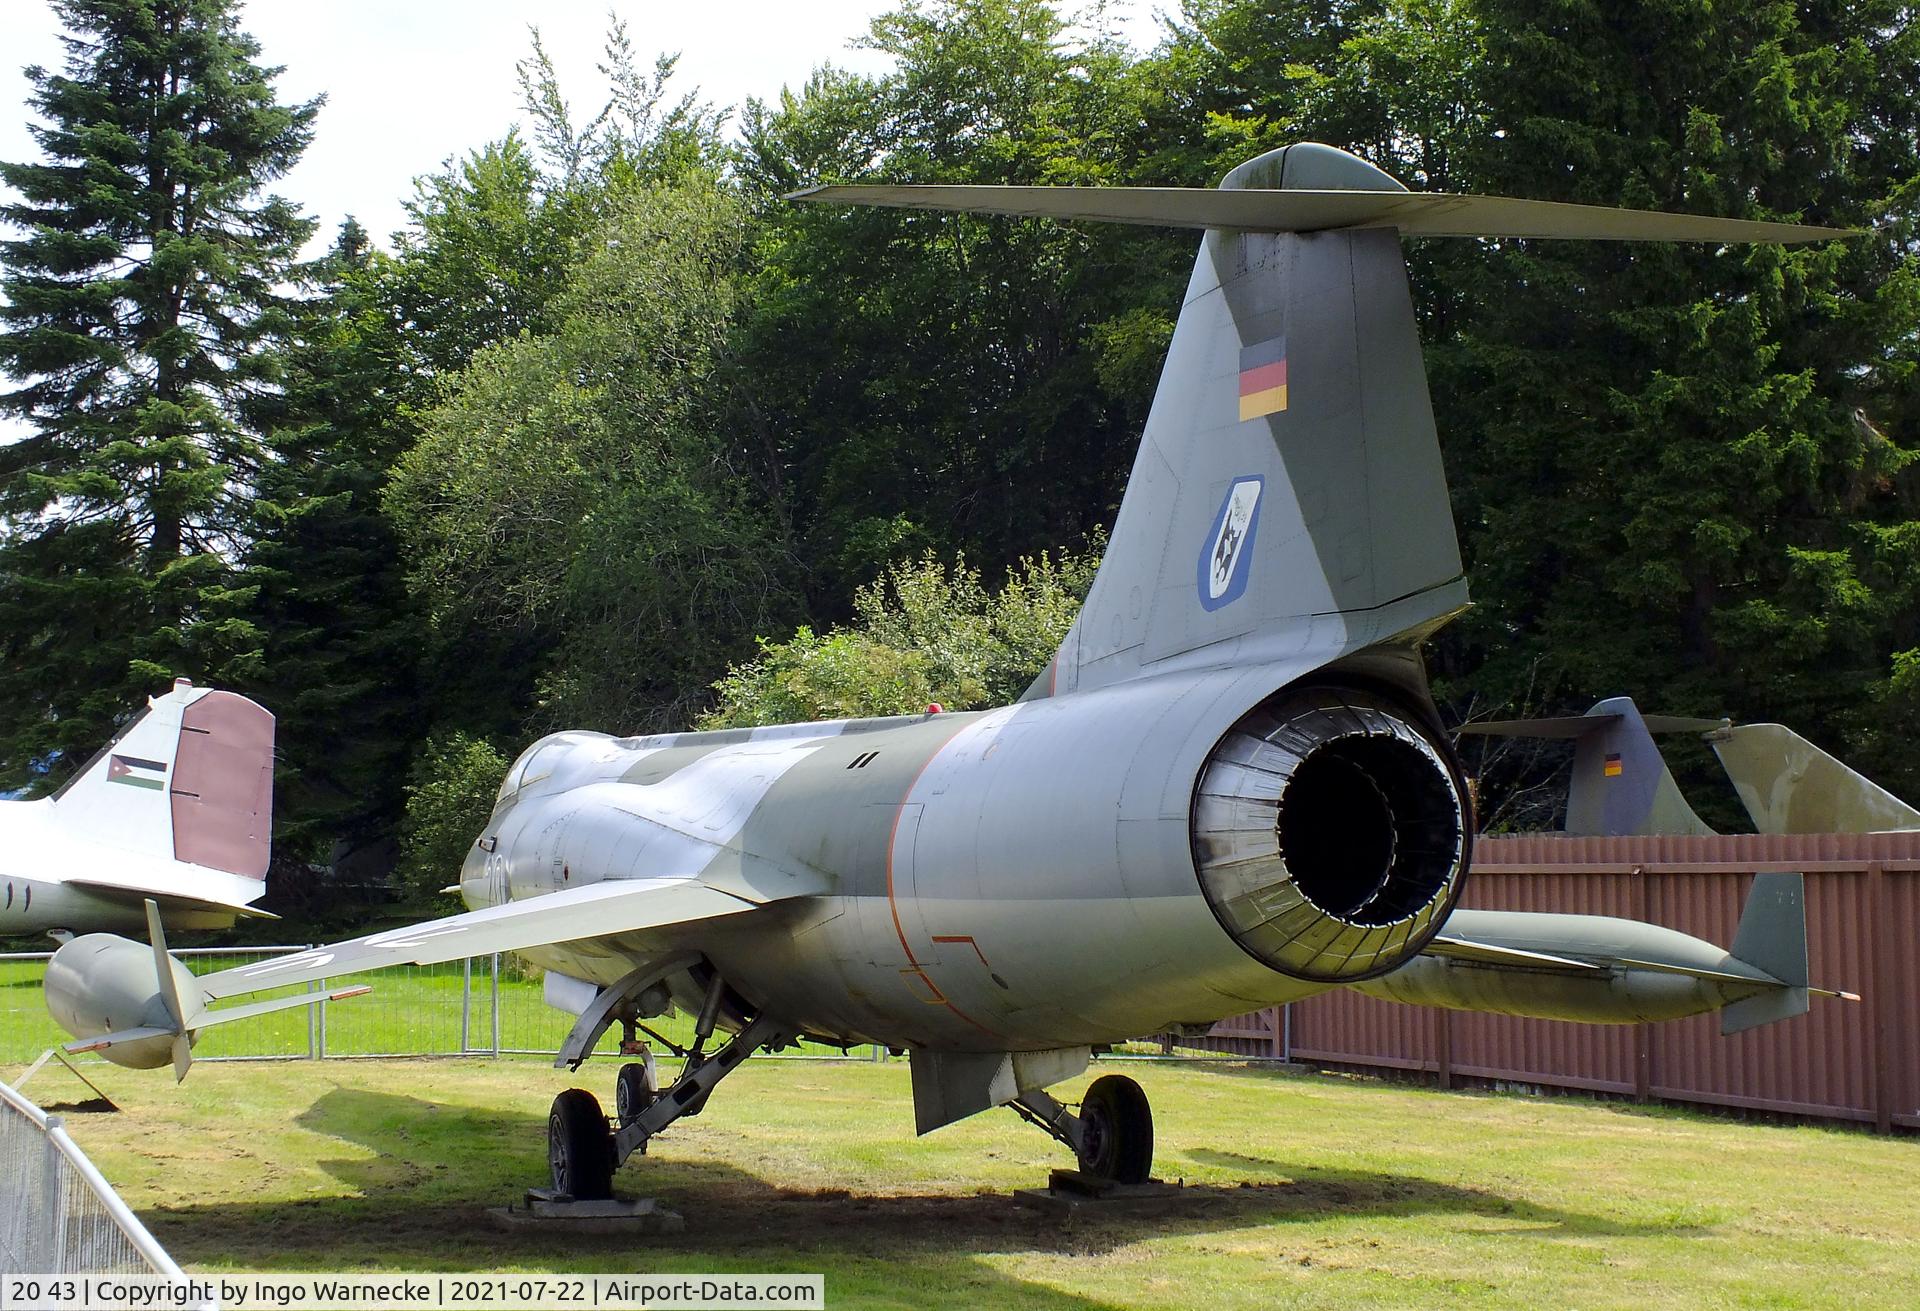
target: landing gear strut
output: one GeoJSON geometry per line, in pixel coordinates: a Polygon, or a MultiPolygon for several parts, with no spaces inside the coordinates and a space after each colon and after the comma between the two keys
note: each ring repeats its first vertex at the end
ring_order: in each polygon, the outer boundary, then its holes
{"type": "Polygon", "coordinates": [[[568,1089],[555,1098],[549,1118],[549,1161],[554,1191],[582,1201],[611,1198],[613,1172],[630,1154],[645,1152],[650,1139],[682,1116],[698,1114],[715,1086],[751,1054],[763,1047],[785,1045],[793,1035],[762,1015],[754,1019],[719,1050],[707,1056],[703,1048],[716,1027],[722,984],[715,976],[697,1022],[695,1043],[684,1052],[685,1065],[671,1084],[661,1091],[653,1055],[643,1049],[628,1052],[644,1058],[623,1065],[616,1079],[616,1123],[612,1130],[597,1098],[583,1089],[568,1089]]]}
{"type": "Polygon", "coordinates": [[[1016,1112],[1074,1151],[1082,1173],[1093,1178],[1120,1184],[1144,1184],[1150,1180],[1153,1154],[1153,1123],[1147,1095],[1137,1082],[1125,1076],[1109,1075],[1096,1079],[1087,1091],[1077,1115],[1043,1090],[1027,1091],[1010,1104],[1016,1112]]]}

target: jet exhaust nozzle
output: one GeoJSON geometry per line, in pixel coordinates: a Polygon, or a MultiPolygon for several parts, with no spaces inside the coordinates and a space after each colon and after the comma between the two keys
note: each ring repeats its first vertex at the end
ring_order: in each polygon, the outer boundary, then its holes
{"type": "MultiPolygon", "coordinates": [[[[173,1063],[179,1024],[170,1012],[157,975],[156,956],[152,946],[115,935],[97,933],[75,938],[58,948],[48,963],[43,990],[49,1011],[62,1028],[78,1039],[143,1029],[155,1030],[151,1035],[118,1040],[97,1049],[107,1060],[130,1068],[149,1069],[173,1063]]],[[[193,974],[169,956],[176,994],[184,998],[196,995],[193,974]]]]}
{"type": "Polygon", "coordinates": [[[1296,978],[1341,983],[1383,974],[1417,954],[1436,933],[1457,900],[1470,854],[1471,836],[1463,785],[1445,747],[1419,725],[1419,717],[1374,694],[1335,688],[1285,689],[1244,718],[1216,745],[1201,773],[1190,818],[1194,853],[1202,889],[1217,917],[1242,948],[1275,970],[1296,978]]]}

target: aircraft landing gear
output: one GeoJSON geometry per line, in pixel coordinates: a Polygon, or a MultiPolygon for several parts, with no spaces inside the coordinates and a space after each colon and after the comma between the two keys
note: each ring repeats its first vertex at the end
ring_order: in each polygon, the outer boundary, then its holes
{"type": "Polygon", "coordinates": [[[1125,1076],[1109,1075],[1096,1079],[1087,1091],[1077,1115],[1044,1091],[1032,1089],[1009,1104],[1016,1112],[1074,1151],[1082,1173],[1096,1179],[1127,1185],[1144,1184],[1150,1180],[1153,1154],[1153,1123],[1147,1095],[1137,1082],[1125,1076]]]}
{"type": "Polygon", "coordinates": [[[601,1200],[611,1197],[611,1179],[616,1166],[613,1139],[598,1100],[584,1089],[566,1089],[555,1098],[549,1116],[549,1166],[554,1191],[580,1200],[601,1200]]]}
{"type": "Polygon", "coordinates": [[[612,1130],[596,1097],[582,1089],[567,1089],[555,1099],[549,1121],[549,1162],[554,1190],[580,1201],[611,1198],[613,1173],[631,1154],[645,1152],[650,1139],[682,1116],[699,1113],[716,1084],[754,1052],[765,1046],[781,1046],[793,1035],[762,1016],[753,1020],[721,1049],[704,1059],[697,1048],[689,1053],[687,1063],[667,1089],[656,1091],[652,1057],[623,1066],[616,1082],[617,1128],[612,1130]]]}
{"type": "Polygon", "coordinates": [[[651,1051],[645,1051],[642,1060],[622,1065],[616,1078],[615,1112],[618,1124],[624,1127],[635,1119],[659,1097],[657,1064],[651,1051]]]}

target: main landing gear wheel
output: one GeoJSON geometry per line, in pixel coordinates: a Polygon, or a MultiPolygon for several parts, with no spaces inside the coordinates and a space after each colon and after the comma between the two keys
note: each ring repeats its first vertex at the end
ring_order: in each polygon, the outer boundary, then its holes
{"type": "Polygon", "coordinates": [[[617,1120],[622,1127],[629,1124],[657,1099],[659,1094],[656,1064],[650,1052],[644,1061],[624,1064],[617,1073],[615,1095],[617,1120]]]}
{"type": "Polygon", "coordinates": [[[1153,1150],[1153,1130],[1151,1110],[1146,1094],[1139,1084],[1126,1076],[1108,1075],[1095,1080],[1087,1091],[1080,1108],[1081,1140],[1077,1155],[1083,1173],[1123,1184],[1142,1184],[1150,1179],[1153,1150]]]}
{"type": "Polygon", "coordinates": [[[567,1089],[554,1098],[549,1117],[549,1165],[554,1190],[578,1200],[604,1200],[612,1197],[612,1178],[615,1167],[614,1143],[600,1104],[591,1093],[581,1089],[567,1089]]]}

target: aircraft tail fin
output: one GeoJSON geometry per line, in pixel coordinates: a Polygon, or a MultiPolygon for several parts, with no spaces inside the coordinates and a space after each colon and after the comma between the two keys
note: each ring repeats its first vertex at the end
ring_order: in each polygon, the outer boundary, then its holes
{"type": "Polygon", "coordinates": [[[1724,728],[1725,721],[1642,715],[1630,697],[1616,697],[1596,703],[1585,715],[1545,719],[1478,723],[1462,727],[1463,734],[1569,739],[1576,743],[1567,803],[1566,833],[1579,836],[1702,835],[1713,833],[1686,800],[1653,739],[1654,732],[1699,732],[1724,728]]]}
{"type": "Polygon", "coordinates": [[[1729,953],[1737,961],[1770,976],[1782,985],[1728,1005],[1721,1013],[1723,1036],[1805,1013],[1810,1007],[1809,969],[1803,875],[1796,873],[1763,873],[1755,876],[1729,953]]]}
{"type": "Polygon", "coordinates": [[[1306,142],[1271,151],[1231,170],[1216,189],[951,186],[825,186],[793,194],[795,200],[1203,228],[1204,236],[1104,562],[1065,643],[1027,694],[1028,699],[1095,687],[1170,667],[1308,660],[1322,664],[1376,645],[1411,646],[1466,606],[1466,590],[1399,238],[1408,235],[1495,235],[1637,240],[1802,240],[1843,234],[1835,230],[1492,198],[1413,193],[1387,174],[1345,151],[1306,142]]]}
{"type": "MultiPolygon", "coordinates": [[[[1399,238],[1390,230],[1275,232],[1210,228],[1204,235],[1106,557],[1080,616],[1030,697],[1106,685],[1170,663],[1250,663],[1306,653],[1331,659],[1412,630],[1430,631],[1466,606],[1466,590],[1399,238]]],[[[1346,153],[1304,144],[1272,152],[1234,169],[1208,197],[1279,193],[1320,184],[1406,197],[1399,182],[1346,153]]]]}
{"type": "Polygon", "coordinates": [[[1869,832],[1920,829],[1920,811],[1782,725],[1770,723],[1723,727],[1708,738],[1759,833],[1773,834],[1869,832]]]}
{"type": "Polygon", "coordinates": [[[54,822],[96,842],[169,860],[178,860],[254,880],[265,878],[270,845],[274,719],[263,707],[234,693],[193,687],[183,679],[132,719],[115,739],[52,797],[54,822]]]}

